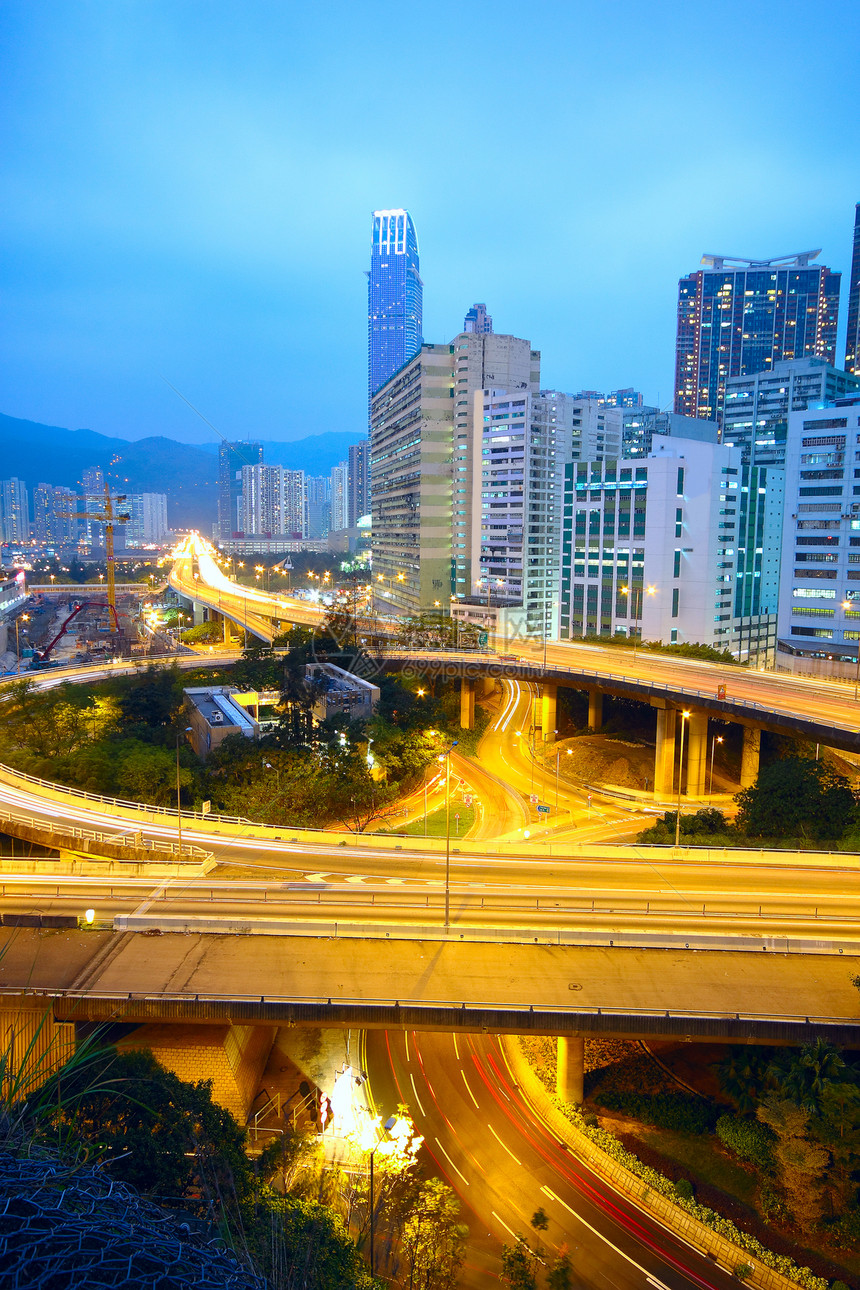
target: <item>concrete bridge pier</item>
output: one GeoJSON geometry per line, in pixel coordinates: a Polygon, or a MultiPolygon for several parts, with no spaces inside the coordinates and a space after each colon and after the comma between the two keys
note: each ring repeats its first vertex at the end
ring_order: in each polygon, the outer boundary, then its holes
{"type": "Polygon", "coordinates": [[[677,713],[674,709],[660,708],[657,713],[657,731],[654,780],[654,797],[659,800],[671,797],[674,792],[675,764],[675,749],[677,722],[677,713]]]}
{"type": "Polygon", "coordinates": [[[688,743],[686,783],[686,796],[691,797],[701,797],[705,795],[706,782],[707,756],[708,718],[706,713],[692,711],[688,721],[688,743]]]}
{"type": "Polygon", "coordinates": [[[588,688],[588,729],[592,731],[599,731],[602,727],[603,703],[603,692],[596,688],[588,688]]]}
{"type": "Polygon", "coordinates": [[[557,726],[557,685],[544,682],[541,688],[541,725],[543,741],[551,743],[555,742],[557,726]]]}
{"type": "Polygon", "coordinates": [[[460,684],[460,729],[473,729],[475,717],[475,681],[463,678],[460,684]]]}
{"type": "Polygon", "coordinates": [[[581,1105],[584,1097],[584,1039],[560,1035],[557,1040],[557,1074],[556,1087],[557,1095],[564,1101],[581,1105]]]}
{"type": "Polygon", "coordinates": [[[193,620],[193,625],[197,626],[207,621],[207,617],[208,607],[196,601],[191,601],[191,609],[193,620]]]}
{"type": "Polygon", "coordinates": [[[743,727],[743,739],[740,778],[740,784],[742,788],[750,787],[754,784],[759,772],[761,736],[761,729],[743,727]]]}
{"type": "Polygon", "coordinates": [[[216,624],[220,623],[222,627],[222,636],[224,645],[229,645],[231,641],[230,623],[227,617],[215,609],[210,609],[208,621],[216,624]]]}

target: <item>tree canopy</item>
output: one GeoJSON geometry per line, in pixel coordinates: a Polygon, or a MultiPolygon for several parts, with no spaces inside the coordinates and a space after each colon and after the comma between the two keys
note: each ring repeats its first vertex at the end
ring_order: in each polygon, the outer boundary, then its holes
{"type": "Polygon", "coordinates": [[[742,790],[735,799],[739,807],[737,826],[750,836],[783,837],[808,836],[819,840],[839,838],[845,831],[856,814],[856,799],[847,779],[825,761],[802,757],[787,757],[763,768],[753,786],[742,790]]]}

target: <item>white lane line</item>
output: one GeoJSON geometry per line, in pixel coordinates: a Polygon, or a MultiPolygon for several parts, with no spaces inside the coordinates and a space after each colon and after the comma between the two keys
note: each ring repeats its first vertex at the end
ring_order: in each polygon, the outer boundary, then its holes
{"type": "Polygon", "coordinates": [[[434,1140],[450,1165],[460,1177],[467,1186],[470,1185],[469,1182],[455,1164],[439,1140],[436,1137],[434,1140]]]}
{"type": "Polygon", "coordinates": [[[410,1079],[416,1101],[422,1116],[426,1118],[426,1114],[420,1100],[415,1084],[414,1077],[410,1071],[410,1079]]]}
{"type": "Polygon", "coordinates": [[[408,1036],[408,1032],[403,1031],[406,1053],[406,1059],[407,1063],[410,1062],[409,1045],[408,1036]]]}
{"type": "Polygon", "coordinates": [[[461,1067],[461,1072],[466,1088],[473,1103],[477,1109],[480,1109],[479,1105],[476,1100],[468,1083],[465,1072],[461,1067]]]}
{"type": "Polygon", "coordinates": [[[515,1239],[515,1241],[519,1241],[519,1235],[506,1223],[500,1217],[495,1211],[491,1211],[492,1215],[515,1239]]]}
{"type": "Polygon", "coordinates": [[[499,1136],[493,1128],[492,1125],[488,1125],[492,1134],[503,1148],[521,1169],[523,1166],[519,1160],[507,1145],[499,1136]]]}
{"type": "Polygon", "coordinates": [[[647,1280],[658,1286],[663,1290],[668,1290],[662,1283],[652,1278],[652,1274],[625,1252],[618,1247],[601,1232],[589,1223],[569,1205],[548,1187],[544,1186],[540,1189],[547,1197],[559,1203],[565,1208],[585,1226],[613,1250],[643,1274],[647,1280]]]}
{"type": "Polygon", "coordinates": [[[456,1032],[453,1033],[453,1038],[455,1053],[459,1061],[460,1057],[456,1032]]]}

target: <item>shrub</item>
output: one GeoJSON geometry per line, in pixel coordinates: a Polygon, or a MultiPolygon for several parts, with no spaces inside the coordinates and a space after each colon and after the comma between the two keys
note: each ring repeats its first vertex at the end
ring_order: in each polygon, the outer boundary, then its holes
{"type": "Polygon", "coordinates": [[[748,1278],[754,1270],[752,1265],[746,1262],[742,1262],[735,1265],[733,1269],[733,1275],[738,1279],[742,1281],[748,1278]]]}
{"type": "Polygon", "coordinates": [[[640,1094],[617,1091],[608,1091],[597,1096],[595,1101],[606,1109],[628,1114],[644,1123],[683,1133],[699,1134],[711,1131],[717,1111],[712,1103],[702,1098],[693,1098],[677,1093],[640,1094]]]}
{"type": "Polygon", "coordinates": [[[694,1196],[694,1190],[693,1186],[689,1180],[681,1178],[675,1181],[674,1188],[676,1195],[680,1198],[686,1200],[692,1200],[694,1196]]]}
{"type": "Polygon", "coordinates": [[[724,1146],[742,1159],[752,1164],[762,1172],[768,1172],[773,1166],[773,1148],[775,1136],[772,1130],[762,1122],[738,1116],[722,1115],[717,1121],[715,1127],[716,1134],[724,1146]]]}

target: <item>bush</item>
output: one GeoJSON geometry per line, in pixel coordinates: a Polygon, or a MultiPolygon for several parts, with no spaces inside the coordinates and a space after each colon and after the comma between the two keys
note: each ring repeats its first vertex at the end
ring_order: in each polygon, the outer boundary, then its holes
{"type": "Polygon", "coordinates": [[[679,1132],[693,1134],[701,1134],[712,1130],[717,1110],[712,1103],[702,1098],[692,1098],[683,1094],[667,1093],[649,1095],[614,1091],[608,1091],[595,1097],[595,1102],[606,1109],[628,1114],[644,1123],[679,1132]]]}
{"type": "Polygon", "coordinates": [[[682,1178],[674,1181],[674,1191],[679,1198],[686,1200],[692,1200],[694,1196],[694,1189],[692,1184],[686,1179],[682,1178]]]}
{"type": "Polygon", "coordinates": [[[754,1270],[753,1266],[746,1262],[742,1262],[735,1265],[733,1269],[733,1275],[738,1279],[742,1281],[747,1279],[751,1275],[754,1270]]]}
{"type": "Polygon", "coordinates": [[[773,1147],[776,1137],[770,1127],[760,1121],[725,1114],[716,1121],[715,1130],[716,1134],[724,1146],[742,1159],[752,1164],[761,1172],[768,1172],[773,1166],[773,1147]]]}

